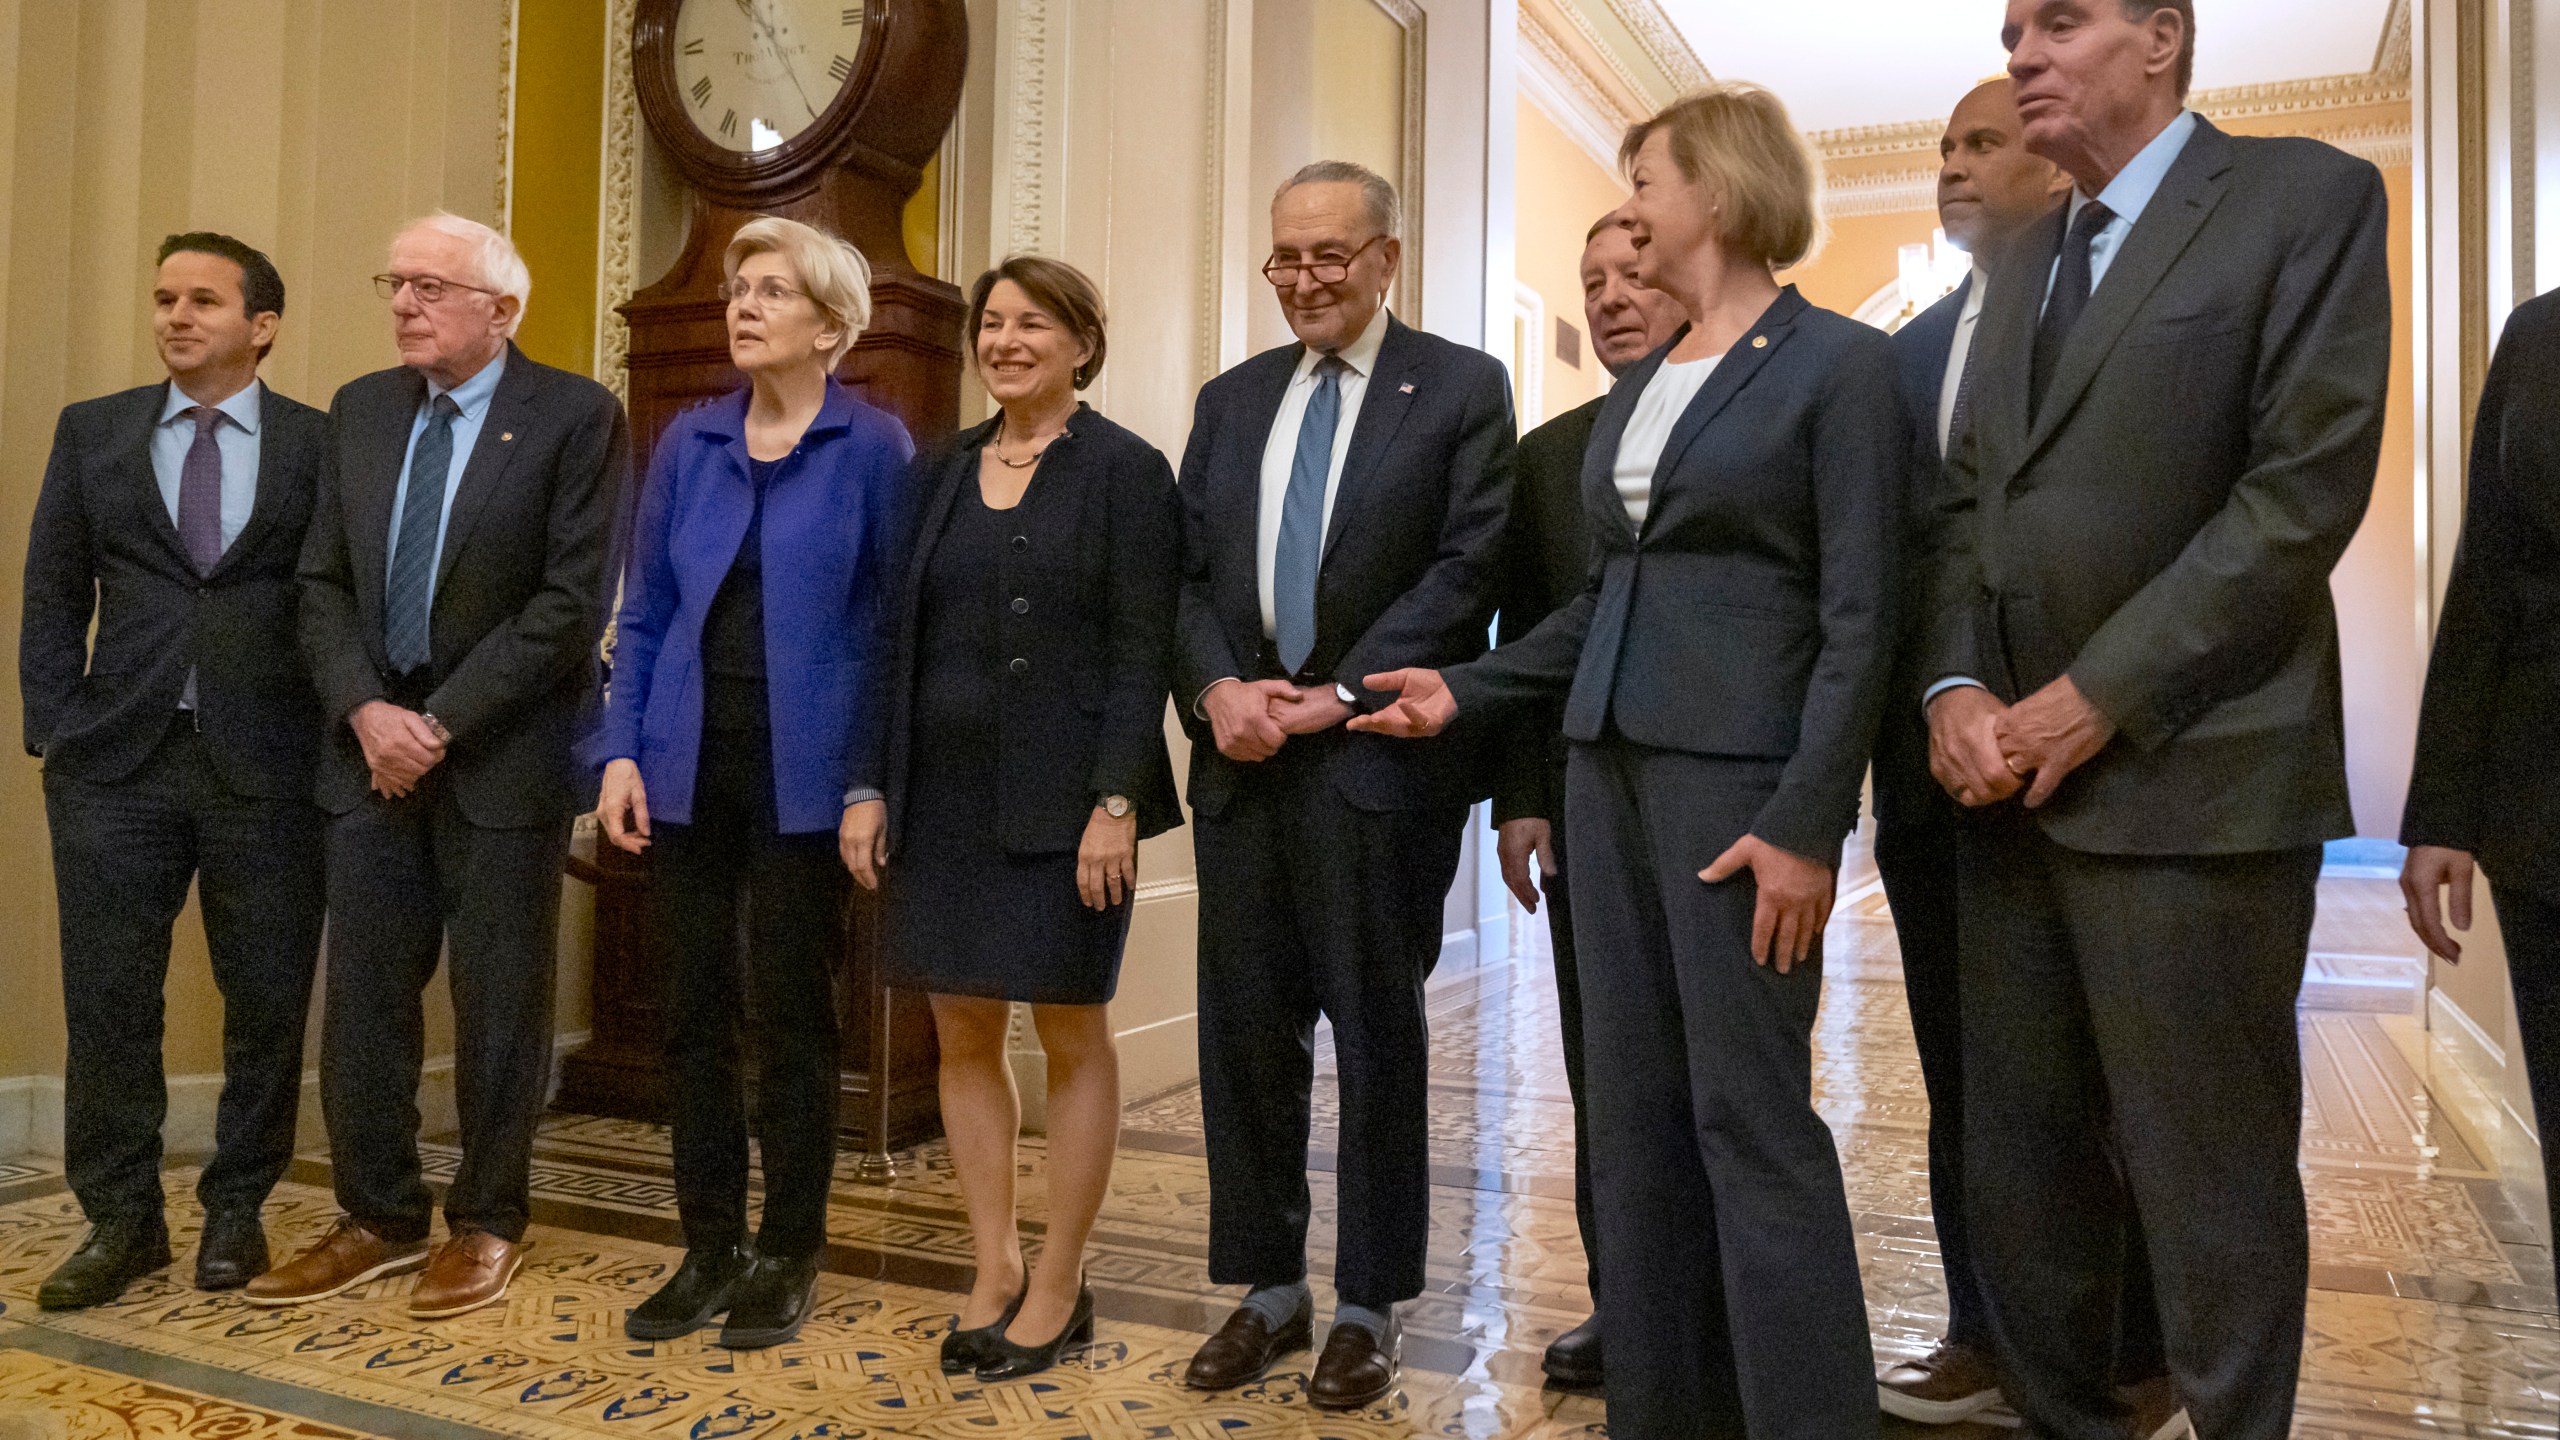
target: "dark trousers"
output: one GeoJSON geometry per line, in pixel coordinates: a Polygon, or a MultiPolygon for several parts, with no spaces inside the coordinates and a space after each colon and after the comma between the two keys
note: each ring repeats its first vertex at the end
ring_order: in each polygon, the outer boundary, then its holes
{"type": "Polygon", "coordinates": [[[1250,768],[1223,809],[1194,821],[1200,900],[1198,980],[1201,1072],[1210,1187],[1210,1277],[1217,1284],[1276,1285],[1303,1279],[1310,1204],[1306,1167],[1310,1119],[1313,1027],[1321,1014],[1334,1026],[1339,1093],[1337,1292],[1347,1302],[1379,1308],[1417,1296],[1423,1286],[1429,1210],[1424,983],[1440,952],[1443,908],[1463,842],[1466,808],[1452,804],[1385,813],[1360,810],[1341,797],[1326,772],[1339,735],[1293,737],[1277,756],[1250,768]]]}
{"type": "Polygon", "coordinates": [[[2505,946],[2527,1076],[2535,1111],[2546,1178],[2546,1201],[2553,1213],[2553,1233],[2560,1234],[2560,900],[2519,889],[2499,888],[2491,875],[2494,902],[2505,946]]]}
{"type": "Polygon", "coordinates": [[[1567,803],[1574,844],[1585,1022],[1601,1043],[1586,1054],[1605,1305],[1600,1312],[1609,1367],[1608,1430],[1621,1440],[1750,1436],[1752,1440],[1849,1440],[1878,1433],[1873,1361],[1852,1226],[1833,1135],[1811,1104],[1811,1037],[1822,985],[1818,957],[1783,974],[1749,956],[1756,889],[1748,874],[1709,886],[1697,874],[1746,831],[1779,782],[1780,762],[1711,759],[1612,740],[1572,748],[1567,803]]]}
{"type": "MultiPolygon", "coordinates": [[[[1567,834],[1568,827],[1560,816],[1551,825],[1555,873],[1542,877],[1541,892],[1547,910],[1559,1008],[1561,1050],[1573,1115],[1576,1221],[1586,1258],[1587,1286],[1597,1310],[1601,1286],[1600,1248],[1593,1185],[1583,1034],[1584,1013],[1570,897],[1567,834]]],[[[1562,794],[1564,786],[1560,775],[1547,793],[1562,794]]]]}
{"type": "Polygon", "coordinates": [[[330,820],[328,843],[328,970],[324,1001],[321,1088],[338,1203],[353,1218],[394,1242],[424,1239],[432,1227],[432,1197],[420,1174],[417,1095],[424,1059],[423,992],[445,956],[454,1018],[454,1079],[463,1156],[444,1203],[449,1225],[520,1241],[528,1221],[530,1150],[549,1080],[559,900],[570,822],[523,828],[483,828],[466,820],[437,772],[431,771],[409,796],[393,801],[371,792],[353,809],[330,820]]]}
{"type": "Polygon", "coordinates": [[[690,822],[656,824],[650,850],[652,939],[666,987],[666,1051],[678,1206],[687,1245],[699,1249],[738,1244],[747,1238],[749,1127],[741,1061],[740,1028],[751,1005],[758,1070],[754,1132],[761,1146],[765,1197],[757,1249],[780,1258],[807,1258],[822,1248],[836,1145],[839,1048],[835,970],[841,949],[847,876],[833,833],[778,834],[770,736],[762,730],[704,732],[690,822]]]}
{"type": "Polygon", "coordinates": [[[2301,1069],[2295,1009],[2316,901],[2318,848],[2224,856],[2119,856],[2079,853],[2053,843],[2024,811],[2006,806],[1967,827],[1962,883],[1967,1202],[2007,1396],[2038,1440],[2120,1440],[2130,1431],[2112,1388],[2129,1214],[2138,1216],[2158,1295],[2168,1363],[2199,1434],[2218,1440],[2279,1440],[2289,1432],[2303,1333],[2309,1245],[2298,1163],[2301,1069]]]}
{"type": "Polygon", "coordinates": [[[168,1105],[163,1071],[164,991],[174,926],[193,880],[198,885],[213,979],[223,999],[224,1078],[216,1116],[216,1152],[199,1179],[198,1195],[207,1212],[258,1209],[291,1160],[298,1105],[305,1026],[322,922],[322,812],[306,801],[241,797],[222,782],[188,716],[182,713],[140,770],[109,785],[46,770],[43,783],[57,886],[66,1023],[64,1158],[68,1183],[91,1221],[161,1214],[161,1132],[168,1105]]]}

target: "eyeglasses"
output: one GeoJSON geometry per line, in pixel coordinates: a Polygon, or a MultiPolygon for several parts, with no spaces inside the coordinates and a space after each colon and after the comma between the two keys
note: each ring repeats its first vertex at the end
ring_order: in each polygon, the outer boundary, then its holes
{"type": "Polygon", "coordinates": [[[1291,260],[1276,256],[1267,261],[1261,272],[1275,287],[1285,289],[1297,284],[1302,272],[1320,285],[1338,285],[1346,279],[1350,266],[1365,252],[1390,237],[1378,235],[1338,259],[1291,260]]]}
{"type": "Polygon", "coordinates": [[[733,305],[743,303],[751,296],[767,306],[779,306],[801,297],[804,293],[769,277],[760,282],[752,282],[742,277],[730,281],[718,292],[725,301],[733,305]]]}
{"type": "Polygon", "coordinates": [[[374,287],[383,299],[395,299],[405,285],[421,303],[432,305],[441,302],[449,292],[458,290],[496,296],[502,293],[489,288],[465,284],[430,275],[379,274],[371,278],[374,287]]]}

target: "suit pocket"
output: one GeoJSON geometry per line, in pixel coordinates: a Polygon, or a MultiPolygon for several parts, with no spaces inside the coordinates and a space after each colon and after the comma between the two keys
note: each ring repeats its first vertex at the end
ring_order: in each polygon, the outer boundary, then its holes
{"type": "Polygon", "coordinates": [[[2134,348],[2177,345],[2196,345],[2245,332],[2252,318],[2243,310],[2218,306],[2157,317],[2146,317],[2126,332],[2122,344],[2134,348]]]}

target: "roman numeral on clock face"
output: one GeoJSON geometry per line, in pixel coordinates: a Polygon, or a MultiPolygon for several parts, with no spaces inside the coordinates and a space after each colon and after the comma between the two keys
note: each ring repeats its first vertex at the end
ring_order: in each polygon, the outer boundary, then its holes
{"type": "Polygon", "coordinates": [[[859,25],[862,17],[862,10],[858,7],[849,7],[842,10],[840,23],[844,27],[854,27],[859,25]]]}
{"type": "Polygon", "coordinates": [[[713,94],[713,83],[707,76],[698,78],[689,91],[697,107],[706,104],[713,94]]]}
{"type": "Polygon", "coordinates": [[[723,135],[732,137],[736,134],[738,120],[737,113],[734,109],[729,109],[724,115],[718,127],[723,135]]]}
{"type": "Polygon", "coordinates": [[[705,50],[705,40],[697,38],[685,43],[682,48],[682,54],[689,56],[701,56],[705,50]]]}
{"type": "Polygon", "coordinates": [[[844,56],[838,55],[833,58],[828,70],[830,77],[840,84],[848,80],[853,72],[853,61],[844,56]]]}

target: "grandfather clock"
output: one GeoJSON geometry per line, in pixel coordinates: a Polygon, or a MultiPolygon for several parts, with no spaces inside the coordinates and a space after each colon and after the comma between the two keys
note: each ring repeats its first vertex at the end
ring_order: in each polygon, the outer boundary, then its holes
{"type": "MultiPolygon", "coordinates": [[[[956,429],[964,304],[955,287],[915,270],[905,254],[901,213],[949,126],[963,85],[968,39],[963,0],[640,0],[632,38],[635,88],[643,120],[690,185],[690,222],[684,248],[667,273],[620,308],[630,327],[628,400],[641,463],[668,423],[684,408],[744,383],[728,361],[720,258],[740,225],[759,215],[780,215],[823,227],[853,242],[873,266],[873,320],[838,372],[841,379],[925,441],[956,429]]],[[[882,986],[877,905],[858,888],[846,917],[841,1118],[871,1170],[885,1167],[887,1154],[938,1134],[933,1036],[923,997],[882,986]]],[[[598,863],[578,870],[598,887],[593,1039],[564,1063],[560,1104],[574,1110],[654,1120],[663,1114],[658,979],[645,945],[644,863],[602,846],[598,863]]]]}

